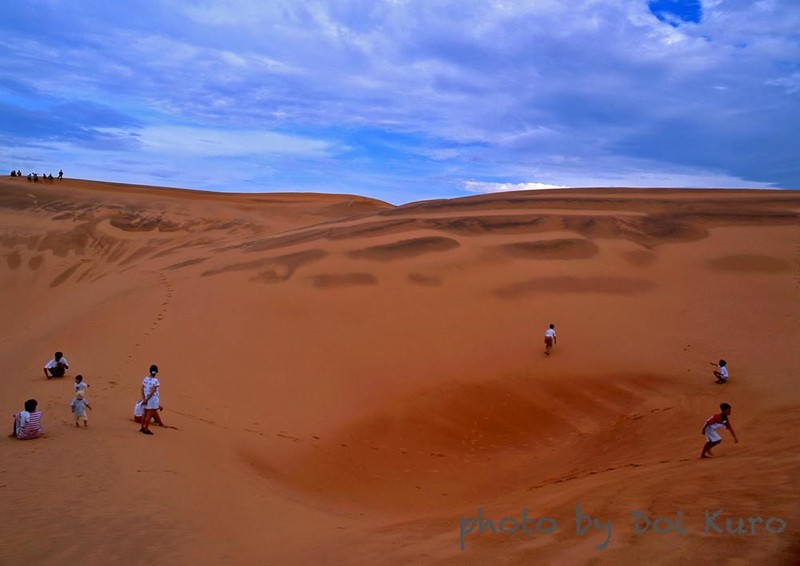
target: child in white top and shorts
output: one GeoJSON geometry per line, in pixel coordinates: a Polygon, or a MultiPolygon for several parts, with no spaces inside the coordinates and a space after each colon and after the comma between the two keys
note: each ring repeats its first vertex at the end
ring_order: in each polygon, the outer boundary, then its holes
{"type": "Polygon", "coordinates": [[[79,427],[80,420],[83,420],[84,427],[88,427],[88,416],[86,412],[87,409],[92,410],[92,409],[85,397],[83,391],[78,391],[70,404],[75,420],[75,426],[79,427]]]}

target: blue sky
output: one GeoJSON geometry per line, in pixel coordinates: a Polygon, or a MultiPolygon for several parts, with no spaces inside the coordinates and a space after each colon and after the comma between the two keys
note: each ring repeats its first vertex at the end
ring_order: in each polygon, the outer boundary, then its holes
{"type": "Polygon", "coordinates": [[[239,192],[304,191],[356,193],[398,203],[514,189],[566,186],[652,186],[800,188],[800,3],[795,0],[357,0],[350,1],[258,0],[174,0],[123,2],[100,0],[24,0],[0,5],[0,167],[42,172],[63,170],[70,177],[239,192]]]}

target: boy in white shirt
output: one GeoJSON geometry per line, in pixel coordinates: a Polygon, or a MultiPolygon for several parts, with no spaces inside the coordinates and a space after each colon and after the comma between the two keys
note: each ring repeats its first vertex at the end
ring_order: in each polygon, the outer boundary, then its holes
{"type": "Polygon", "coordinates": [[[86,389],[90,386],[83,381],[83,376],[80,374],[75,376],[75,380],[74,387],[75,393],[83,392],[84,397],[87,393],[86,389]]]}
{"type": "Polygon", "coordinates": [[[59,351],[54,353],[54,358],[45,364],[44,371],[45,376],[49,379],[53,377],[63,377],[69,367],[67,360],[63,355],[63,353],[59,351]]]}

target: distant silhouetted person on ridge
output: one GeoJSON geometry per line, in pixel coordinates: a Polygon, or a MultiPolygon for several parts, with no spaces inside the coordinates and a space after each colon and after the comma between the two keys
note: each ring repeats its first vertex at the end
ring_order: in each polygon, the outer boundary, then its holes
{"type": "Polygon", "coordinates": [[[63,177],[63,170],[59,170],[58,177],[58,179],[62,179],[63,177]]]}

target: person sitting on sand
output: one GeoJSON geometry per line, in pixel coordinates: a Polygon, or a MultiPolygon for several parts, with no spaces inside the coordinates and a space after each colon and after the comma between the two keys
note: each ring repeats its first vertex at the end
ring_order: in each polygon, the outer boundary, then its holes
{"type": "Polygon", "coordinates": [[[19,413],[14,414],[14,426],[13,431],[10,437],[15,437],[21,440],[34,439],[41,437],[43,434],[43,430],[41,422],[42,416],[41,411],[37,411],[38,402],[34,399],[30,399],[24,402],[24,410],[19,413]]]}
{"type": "MultiPolygon", "coordinates": [[[[145,412],[144,404],[141,399],[134,405],[134,421],[138,423],[142,423],[145,412]]],[[[159,412],[163,411],[163,407],[159,406],[157,410],[152,412],[151,418],[151,422],[152,422],[159,426],[165,426],[160,417],[159,412]]]]}
{"type": "Polygon", "coordinates": [[[56,377],[63,377],[69,367],[68,363],[62,352],[55,352],[54,357],[44,367],[44,372],[47,378],[56,377]]]}
{"type": "Polygon", "coordinates": [[[721,412],[710,417],[705,423],[700,433],[705,435],[707,440],[701,453],[701,458],[706,458],[712,456],[711,449],[720,443],[722,439],[716,431],[721,428],[727,428],[731,433],[734,439],[735,443],[738,443],[738,439],[733,429],[729,418],[732,408],[728,403],[721,403],[720,408],[721,412]]]}
{"type": "Polygon", "coordinates": [[[75,421],[75,427],[80,427],[79,421],[83,419],[84,427],[88,427],[88,416],[85,409],[93,410],[89,403],[85,398],[83,391],[78,391],[70,404],[75,421]]]}
{"type": "Polygon", "coordinates": [[[717,378],[716,383],[719,384],[723,384],[727,382],[728,378],[728,374],[727,363],[724,359],[720,359],[718,363],[711,362],[711,364],[719,369],[713,371],[714,376],[717,378]]]}
{"type": "Polygon", "coordinates": [[[546,330],[544,339],[545,347],[545,354],[549,356],[553,347],[557,342],[556,334],[554,329],[556,325],[550,324],[548,329],[546,330]]]}

